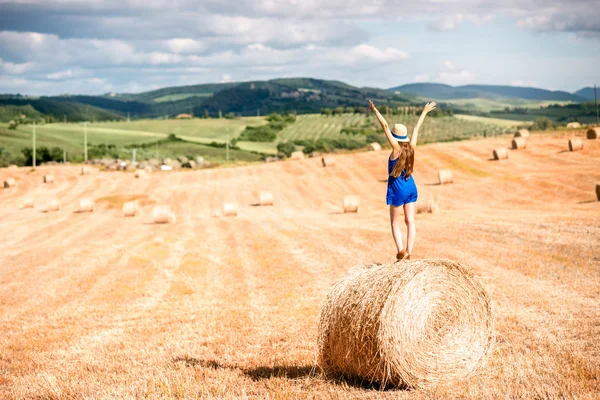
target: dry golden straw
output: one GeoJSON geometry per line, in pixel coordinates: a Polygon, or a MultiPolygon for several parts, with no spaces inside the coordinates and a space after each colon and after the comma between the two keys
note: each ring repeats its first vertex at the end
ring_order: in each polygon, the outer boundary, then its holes
{"type": "Polygon", "coordinates": [[[570,139],[568,143],[569,151],[575,151],[583,149],[583,142],[582,140],[577,138],[572,138],[574,139],[570,139]]]}
{"type": "Polygon", "coordinates": [[[124,216],[127,217],[133,217],[138,215],[140,210],[139,203],[136,199],[135,201],[131,201],[124,203],[122,210],[124,216]]]}
{"type": "Polygon", "coordinates": [[[274,204],[274,200],[273,196],[271,192],[263,191],[259,193],[259,204],[262,206],[271,206],[274,204]]]}
{"type": "Polygon", "coordinates": [[[529,138],[530,134],[530,132],[526,129],[520,129],[515,132],[514,137],[517,138],[515,137],[529,138]]]}
{"type": "Polygon", "coordinates": [[[588,130],[586,135],[587,139],[597,139],[600,134],[600,127],[595,127],[588,130]]]}
{"type": "Polygon", "coordinates": [[[380,144],[376,142],[375,142],[368,144],[368,150],[371,151],[378,151],[382,150],[382,148],[380,144]]]}
{"type": "Polygon", "coordinates": [[[224,203],[223,206],[223,215],[226,216],[237,216],[238,214],[238,207],[237,203],[224,203]]]}
{"type": "Polygon", "coordinates": [[[52,183],[54,182],[54,178],[53,175],[44,175],[43,180],[44,183],[52,183]]]}
{"type": "Polygon", "coordinates": [[[397,262],[393,264],[358,266],[333,285],[322,305],[318,333],[318,363],[327,374],[355,377],[381,385],[422,388],[455,383],[471,374],[483,365],[491,350],[493,339],[493,321],[490,299],[486,291],[467,268],[453,261],[440,259],[397,262]]]}
{"type": "Polygon", "coordinates": [[[424,202],[417,202],[416,209],[417,214],[428,213],[437,213],[439,209],[439,206],[437,202],[434,198],[430,198],[428,201],[424,202]]]}
{"type": "Polygon", "coordinates": [[[162,224],[175,223],[176,221],[176,216],[169,206],[155,206],[152,215],[154,223],[158,224],[162,224]]]}
{"type": "Polygon", "coordinates": [[[360,203],[360,197],[356,195],[349,195],[344,197],[343,202],[343,207],[344,213],[354,213],[358,212],[358,210],[360,203]]]}
{"type": "Polygon", "coordinates": [[[453,183],[453,174],[451,170],[441,170],[438,172],[438,176],[439,184],[441,185],[451,183],[453,183]]]}
{"type": "Polygon", "coordinates": [[[516,150],[519,149],[525,149],[527,144],[525,139],[521,137],[515,137],[512,141],[512,149],[516,150]]]}
{"type": "Polygon", "coordinates": [[[323,158],[322,156],[322,161],[323,167],[335,166],[335,158],[330,156],[324,156],[323,158]]]}
{"type": "Polygon", "coordinates": [[[5,189],[13,187],[17,184],[16,183],[15,179],[11,178],[7,178],[4,182],[4,187],[5,189]]]}
{"type": "Polygon", "coordinates": [[[291,157],[289,157],[293,160],[300,160],[304,159],[304,153],[301,151],[296,151],[291,153],[291,157]]]}
{"type": "Polygon", "coordinates": [[[493,151],[493,156],[494,160],[508,159],[508,152],[506,148],[499,148],[494,150],[493,151]]]}
{"type": "Polygon", "coordinates": [[[93,212],[95,209],[95,204],[93,200],[89,199],[81,199],[79,205],[79,212],[93,212]]]}

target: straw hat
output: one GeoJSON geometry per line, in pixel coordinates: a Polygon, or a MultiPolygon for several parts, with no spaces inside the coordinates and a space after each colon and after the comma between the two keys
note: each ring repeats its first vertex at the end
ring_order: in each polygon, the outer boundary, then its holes
{"type": "Polygon", "coordinates": [[[395,124],[391,132],[392,132],[392,136],[399,142],[409,142],[409,139],[407,135],[407,129],[405,125],[401,124],[395,124]]]}

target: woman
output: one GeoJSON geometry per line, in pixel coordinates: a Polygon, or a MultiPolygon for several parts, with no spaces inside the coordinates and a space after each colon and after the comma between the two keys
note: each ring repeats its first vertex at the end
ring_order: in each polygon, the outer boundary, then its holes
{"type": "Polygon", "coordinates": [[[406,125],[395,124],[392,131],[371,100],[369,100],[370,107],[374,112],[383,129],[392,149],[388,162],[388,174],[387,203],[390,207],[390,217],[393,237],[398,251],[396,259],[401,260],[410,260],[416,234],[416,229],[414,221],[415,206],[418,196],[417,189],[412,175],[414,163],[414,153],[417,143],[419,129],[427,113],[435,109],[436,102],[426,104],[420,117],[413,131],[412,137],[409,141],[406,125]],[[407,249],[403,249],[401,228],[401,207],[404,212],[404,218],[407,228],[407,249]]]}

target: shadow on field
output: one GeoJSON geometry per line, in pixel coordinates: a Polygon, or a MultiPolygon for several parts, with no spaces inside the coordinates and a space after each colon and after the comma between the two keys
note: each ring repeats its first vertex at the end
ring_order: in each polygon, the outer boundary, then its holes
{"type": "Polygon", "coordinates": [[[262,366],[250,369],[244,369],[243,373],[247,376],[256,381],[278,377],[293,379],[312,377],[317,376],[316,367],[307,365],[305,366],[274,366],[272,367],[262,366]]]}

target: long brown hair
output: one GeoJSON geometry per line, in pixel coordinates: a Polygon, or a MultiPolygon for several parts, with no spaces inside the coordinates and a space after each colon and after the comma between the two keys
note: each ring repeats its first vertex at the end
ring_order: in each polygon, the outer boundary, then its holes
{"type": "Polygon", "coordinates": [[[397,163],[391,173],[390,176],[397,178],[401,175],[403,170],[405,170],[404,177],[405,180],[408,180],[411,175],[413,171],[414,163],[414,150],[410,143],[406,142],[399,142],[400,150],[397,163]]]}

